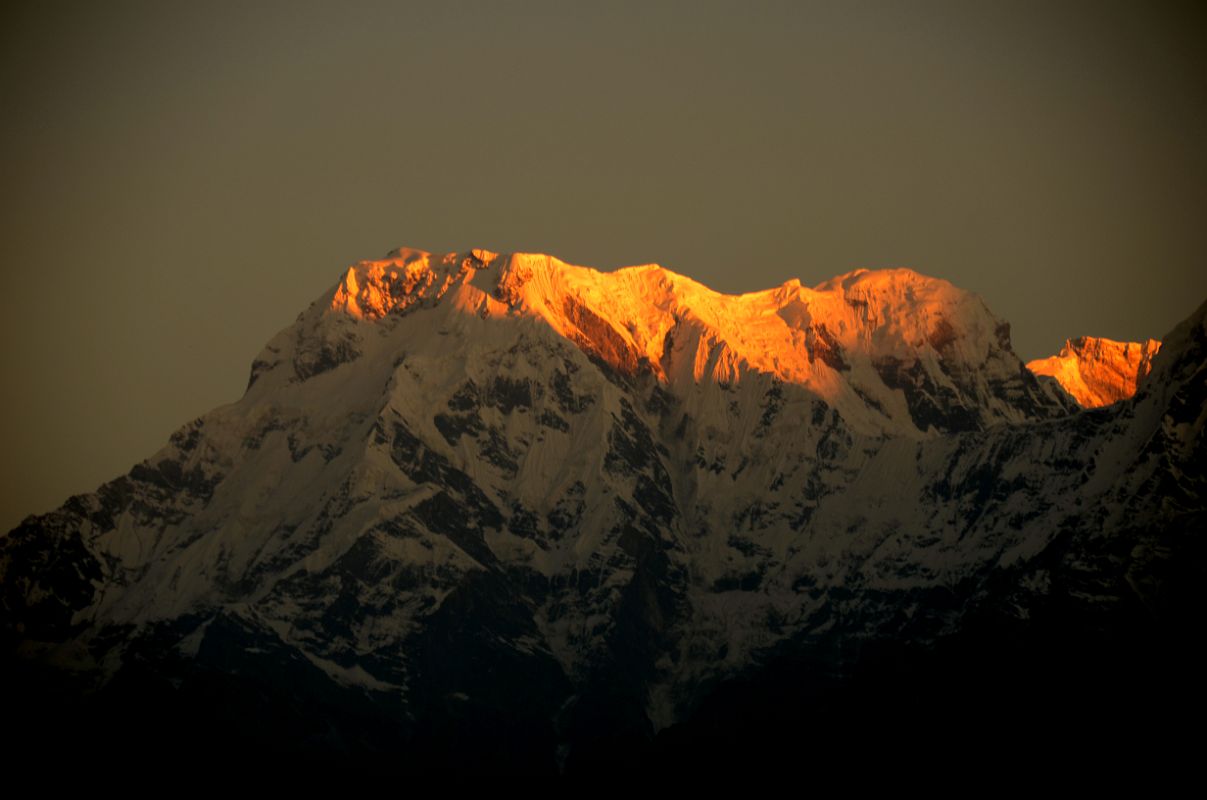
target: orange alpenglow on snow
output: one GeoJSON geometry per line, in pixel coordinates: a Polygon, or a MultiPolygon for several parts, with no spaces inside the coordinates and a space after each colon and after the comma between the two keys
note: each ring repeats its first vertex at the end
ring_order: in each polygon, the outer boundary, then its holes
{"type": "MultiPolygon", "coordinates": [[[[840,412],[848,424],[874,434],[906,425],[924,434],[933,426],[974,428],[1000,421],[1021,420],[1057,400],[1033,381],[1021,380],[1022,364],[1009,345],[1009,325],[993,315],[978,295],[908,269],[857,270],[808,288],[795,279],[765,290],[736,295],[719,293],[683,275],[652,264],[602,272],[537,253],[498,254],[481,249],[440,255],[401,247],[383,259],[360,261],[348,269],[325,303],[330,351],[368,346],[342,323],[380,323],[387,332],[414,311],[440,309],[446,320],[435,327],[446,331],[469,320],[509,322],[487,334],[494,337],[519,326],[534,326],[573,343],[590,358],[624,375],[653,377],[696,403],[717,403],[716,395],[694,393],[693,386],[733,386],[748,380],[775,380],[804,387],[840,412]]],[[[410,331],[409,336],[427,335],[423,329],[410,331]]]]}
{"type": "Polygon", "coordinates": [[[1121,342],[1095,337],[1079,337],[1065,342],[1058,355],[1029,362],[1027,366],[1034,374],[1054,378],[1082,407],[1093,408],[1108,405],[1133,396],[1139,383],[1150,371],[1152,359],[1160,349],[1161,343],[1152,339],[1142,342],[1121,342]]]}
{"type": "Polygon", "coordinates": [[[559,333],[627,373],[644,366],[664,380],[739,381],[743,366],[820,389],[841,368],[841,355],[862,350],[913,358],[917,347],[928,342],[937,351],[953,350],[975,362],[983,360],[986,343],[1001,339],[1001,323],[990,316],[981,299],[946,282],[905,269],[851,272],[810,289],[793,279],[776,288],[739,295],[725,295],[654,264],[607,272],[571,265],[544,254],[514,253],[503,257],[485,250],[439,255],[401,247],[384,260],[363,261],[349,268],[332,297],[329,308],[361,320],[376,320],[424,301],[453,295],[457,304],[482,318],[521,315],[539,318],[559,333]],[[685,329],[685,335],[667,338],[672,329],[685,329]]]}

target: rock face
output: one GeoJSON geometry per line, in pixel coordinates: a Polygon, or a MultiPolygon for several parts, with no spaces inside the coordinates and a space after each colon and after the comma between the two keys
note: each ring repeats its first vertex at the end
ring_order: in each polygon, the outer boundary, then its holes
{"type": "Polygon", "coordinates": [[[1119,342],[1108,339],[1092,337],[1081,337],[1066,341],[1058,355],[1029,362],[1027,366],[1035,375],[1051,377],[1084,408],[1096,408],[1112,404],[1133,396],[1139,384],[1149,373],[1153,358],[1161,348],[1161,342],[1150,339],[1144,342],[1119,342]]]}
{"type": "Polygon", "coordinates": [[[8,683],[33,755],[44,735],[78,758],[136,751],[163,763],[268,752],[372,769],[542,772],[680,768],[731,759],[796,759],[804,747],[817,765],[943,744],[988,759],[1025,725],[1034,744],[1075,728],[1101,749],[1127,741],[1126,725],[1155,725],[1153,706],[1102,695],[1117,685],[1185,706],[1201,675],[1205,372],[1204,308],[1171,334],[1136,397],[1096,412],[1078,412],[1064,393],[1037,380],[1010,349],[1009,329],[973,295],[907,270],[850,273],[809,290],[796,282],[753,294],[725,296],[655,265],[601,273],[540,255],[403,251],[356,265],[257,356],[244,397],[180,428],[164,448],[123,476],[0,538],[3,657],[22,680],[8,683]]]}

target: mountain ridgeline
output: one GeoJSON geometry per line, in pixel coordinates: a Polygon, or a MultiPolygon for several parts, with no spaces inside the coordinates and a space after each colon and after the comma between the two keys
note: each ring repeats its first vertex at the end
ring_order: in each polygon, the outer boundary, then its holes
{"type": "Polygon", "coordinates": [[[810,289],[796,283],[730,297],[654,265],[602,273],[542,255],[400,251],[356,265],[256,356],[244,397],[180,428],[163,449],[118,478],[0,537],[0,651],[11,675],[6,700],[31,758],[57,752],[100,760],[134,752],[162,766],[217,756],[254,763],[261,754],[378,771],[566,773],[809,766],[824,772],[863,758],[949,758],[962,763],[1007,762],[1022,747],[1042,759],[1074,746],[1101,758],[1173,747],[1172,709],[1202,709],[1206,307],[1144,351],[1117,403],[1084,410],[1068,381],[1037,378],[1011,350],[1009,328],[975,295],[908,270],[856,271],[810,289]]]}

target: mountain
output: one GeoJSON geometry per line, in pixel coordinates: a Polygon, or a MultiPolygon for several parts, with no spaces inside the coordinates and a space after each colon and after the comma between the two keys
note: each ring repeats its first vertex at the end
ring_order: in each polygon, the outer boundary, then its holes
{"type": "Polygon", "coordinates": [[[6,699],[30,759],[50,753],[101,762],[133,752],[157,766],[217,758],[263,765],[262,757],[398,772],[665,772],[753,764],[775,771],[805,760],[819,771],[870,759],[945,758],[953,764],[1004,763],[1018,746],[1109,755],[1168,745],[1170,708],[1201,709],[1206,305],[1168,336],[1132,399],[1084,412],[1051,382],[1038,380],[1010,349],[1009,328],[974,295],[908,270],[856,271],[808,289],[795,280],[764,292],[727,296],[655,265],[601,273],[543,255],[401,251],[356,265],[256,356],[244,396],[182,427],[158,453],[97,490],[24,522],[0,541],[1,648],[12,675],[6,699]]]}
{"type": "Polygon", "coordinates": [[[1029,362],[1027,366],[1035,374],[1052,378],[1083,407],[1094,408],[1114,403],[1134,395],[1139,383],[1150,371],[1153,358],[1160,349],[1161,342],[1150,339],[1144,342],[1120,342],[1091,336],[1067,340],[1058,355],[1029,362]]]}

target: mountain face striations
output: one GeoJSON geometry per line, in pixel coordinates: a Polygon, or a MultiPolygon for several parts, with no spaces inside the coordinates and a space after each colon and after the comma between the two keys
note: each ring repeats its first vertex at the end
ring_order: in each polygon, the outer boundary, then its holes
{"type": "Polygon", "coordinates": [[[584,772],[621,769],[669,771],[722,763],[786,769],[803,760],[819,771],[875,756],[1005,763],[1020,746],[1044,758],[1075,745],[1100,756],[1166,746],[1170,710],[1201,708],[1206,307],[1173,331],[1158,349],[1079,339],[1061,353],[1074,367],[1046,368],[1068,391],[1035,376],[1011,350],[1009,329],[977,296],[908,270],[856,271],[809,289],[794,281],[766,291],[729,297],[655,265],[602,273],[542,255],[403,251],[357,265],[258,354],[244,396],[180,428],[164,448],[122,476],[0,537],[1,645],[28,754],[107,758],[134,751],[162,765],[209,757],[255,760],[257,753],[381,771],[584,772]]]}

